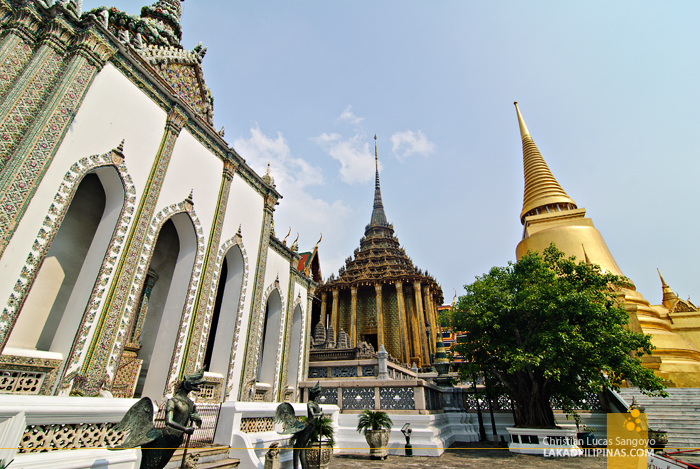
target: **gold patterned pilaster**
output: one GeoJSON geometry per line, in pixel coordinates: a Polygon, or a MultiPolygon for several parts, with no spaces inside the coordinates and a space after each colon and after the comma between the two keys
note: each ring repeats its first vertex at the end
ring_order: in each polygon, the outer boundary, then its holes
{"type": "Polygon", "coordinates": [[[429,341],[430,350],[433,355],[436,350],[436,325],[435,323],[432,305],[429,287],[427,285],[423,285],[423,298],[428,319],[430,328],[429,341]]]}
{"type": "MultiPolygon", "coordinates": [[[[5,131],[9,129],[0,124],[0,148],[5,141],[10,146],[0,149],[0,154],[7,158],[5,166],[0,171],[0,205],[3,209],[0,213],[0,256],[4,252],[38,186],[51,163],[63,137],[73,119],[75,109],[79,107],[92,81],[105,62],[115,51],[93,33],[87,32],[80,35],[71,49],[74,54],[62,72],[60,79],[42,105],[41,109],[21,137],[4,139],[5,131]],[[5,152],[16,145],[15,151],[5,152]]],[[[24,121],[13,113],[20,109],[15,105],[7,115],[7,119],[24,121]]],[[[35,90],[40,76],[31,82],[35,90]]]]}
{"type": "Polygon", "coordinates": [[[375,284],[376,304],[376,310],[378,330],[378,345],[379,349],[384,342],[383,316],[382,311],[382,284],[375,284]]]}
{"type": "Polygon", "coordinates": [[[354,347],[357,345],[357,302],[358,288],[354,286],[351,289],[351,323],[350,330],[351,346],[354,347]]]}
{"type": "Polygon", "coordinates": [[[410,352],[408,349],[408,328],[403,290],[403,285],[401,281],[396,281],[395,283],[397,294],[397,300],[399,317],[400,333],[402,348],[401,347],[402,354],[401,361],[407,364],[410,359],[410,352]]]}
{"type": "Polygon", "coordinates": [[[337,343],[338,325],[338,311],[339,293],[339,289],[332,289],[332,303],[331,324],[333,327],[333,332],[334,334],[332,338],[327,337],[327,341],[330,340],[337,343]]]}
{"type": "MultiPolygon", "coordinates": [[[[140,289],[141,285],[134,285],[137,272],[137,266],[140,259],[150,224],[177,138],[188,117],[177,106],[169,112],[160,146],[156,155],[134,216],[134,220],[127,236],[123,253],[115,270],[114,279],[111,284],[93,338],[81,367],[81,373],[88,377],[87,390],[98,390],[100,382],[105,374],[113,378],[117,363],[109,358],[116,354],[121,357],[125,341],[123,337],[118,337],[117,333],[129,300],[129,292],[135,288],[140,289]]],[[[172,353],[172,351],[159,351],[159,353],[172,353]]],[[[129,323],[134,318],[129,318],[129,323]]]]}
{"type": "Polygon", "coordinates": [[[232,181],[236,170],[236,165],[233,161],[225,159],[216,207],[210,231],[202,270],[203,276],[198,285],[195,301],[196,308],[191,327],[190,327],[184,353],[185,361],[185,366],[181,367],[179,375],[181,379],[199,369],[202,365],[206,351],[207,341],[212,331],[210,330],[217,286],[212,284],[215,263],[221,239],[221,234],[232,181]]]}
{"type": "Polygon", "coordinates": [[[265,196],[263,209],[264,214],[262,223],[255,278],[253,286],[253,296],[251,304],[251,311],[247,337],[247,343],[245,348],[244,367],[240,380],[239,389],[239,401],[253,400],[254,396],[250,392],[256,381],[259,356],[261,346],[264,310],[262,300],[268,252],[272,230],[274,208],[277,203],[277,199],[271,192],[265,196]]]}
{"type": "Polygon", "coordinates": [[[423,366],[430,366],[430,356],[427,341],[427,334],[425,328],[425,317],[423,309],[423,304],[421,292],[421,283],[417,281],[413,284],[415,296],[417,321],[420,333],[420,343],[422,348],[423,366]]]}
{"type": "Polygon", "coordinates": [[[327,307],[326,303],[327,299],[327,293],[322,291],[321,296],[321,306],[320,321],[322,325],[323,323],[324,329],[326,326],[326,313],[327,307]]]}

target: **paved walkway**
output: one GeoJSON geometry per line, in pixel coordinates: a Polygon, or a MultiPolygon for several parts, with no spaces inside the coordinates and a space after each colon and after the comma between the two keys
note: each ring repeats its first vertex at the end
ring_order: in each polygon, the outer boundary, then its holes
{"type": "Polygon", "coordinates": [[[482,443],[465,444],[461,443],[447,450],[441,457],[418,457],[390,456],[385,460],[370,460],[369,455],[360,454],[334,455],[329,468],[334,469],[356,468],[360,467],[368,469],[420,469],[424,468],[439,469],[481,468],[494,467],[509,469],[552,468],[571,468],[582,469],[603,468],[607,466],[605,457],[549,458],[511,453],[506,449],[496,449],[482,443]]]}

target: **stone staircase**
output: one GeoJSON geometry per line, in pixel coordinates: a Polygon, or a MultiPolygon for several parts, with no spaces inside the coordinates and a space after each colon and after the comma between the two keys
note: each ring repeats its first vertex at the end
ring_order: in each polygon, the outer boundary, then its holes
{"type": "Polygon", "coordinates": [[[667,430],[669,442],[665,451],[700,449],[700,388],[667,388],[668,398],[651,398],[643,395],[638,388],[623,388],[619,393],[630,406],[634,397],[636,403],[645,407],[648,418],[649,428],[667,430]]]}
{"type": "MultiPolygon", "coordinates": [[[[215,446],[213,445],[200,448],[189,448],[186,454],[195,454],[200,455],[197,464],[197,469],[227,469],[239,467],[240,460],[229,458],[228,455],[230,448],[226,446],[215,446]]],[[[184,450],[180,447],[174,454],[170,461],[164,469],[180,469],[184,450]]]]}

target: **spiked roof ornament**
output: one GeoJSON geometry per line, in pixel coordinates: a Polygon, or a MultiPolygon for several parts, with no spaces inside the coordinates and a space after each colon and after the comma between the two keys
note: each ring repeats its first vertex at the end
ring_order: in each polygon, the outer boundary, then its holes
{"type": "Polygon", "coordinates": [[[550,207],[558,206],[559,210],[577,209],[576,203],[566,193],[554,177],[533,140],[519,110],[517,101],[514,102],[518,119],[522,141],[525,185],[523,207],[520,218],[523,225],[525,217],[539,211],[549,211],[550,207]]]}
{"type": "Polygon", "coordinates": [[[379,225],[388,225],[387,219],[384,210],[381,194],[378,166],[377,138],[376,133],[374,137],[375,141],[375,167],[376,171],[375,176],[375,191],[373,209],[370,223],[367,228],[379,225]]]}
{"type": "Polygon", "coordinates": [[[672,308],[679,299],[679,298],[665,281],[660,272],[658,268],[657,270],[662,284],[663,297],[662,300],[662,304],[668,308],[672,308]]]}

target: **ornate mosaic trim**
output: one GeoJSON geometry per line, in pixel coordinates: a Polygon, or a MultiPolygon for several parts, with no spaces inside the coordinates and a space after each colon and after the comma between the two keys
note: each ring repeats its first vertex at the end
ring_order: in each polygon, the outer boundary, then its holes
{"type": "Polygon", "coordinates": [[[338,405],[338,388],[322,388],[319,396],[317,399],[320,404],[329,404],[338,405]]]}
{"type": "Polygon", "coordinates": [[[117,423],[94,423],[90,424],[64,424],[28,425],[22,437],[19,447],[19,453],[31,453],[86,448],[100,448],[117,446],[122,442],[124,434],[113,430],[117,423]]]}
{"type": "Polygon", "coordinates": [[[257,365],[262,331],[261,326],[264,315],[260,311],[263,285],[267,261],[268,249],[272,225],[272,215],[275,202],[272,197],[267,197],[265,201],[263,224],[259,247],[251,308],[251,313],[248,325],[247,343],[245,348],[244,367],[240,377],[239,392],[239,400],[245,400],[253,397],[247,391],[253,388],[256,381],[257,365]]]}
{"type": "Polygon", "coordinates": [[[0,154],[4,156],[0,162],[0,169],[4,168],[12,155],[12,151],[17,145],[26,132],[33,119],[52,91],[64,64],[62,56],[48,46],[43,46],[43,50],[34,56],[34,62],[40,62],[30,64],[30,68],[24,73],[19,82],[6,98],[2,107],[3,119],[0,125],[0,154]]]}
{"type": "Polygon", "coordinates": [[[240,250],[244,265],[243,270],[243,277],[238,305],[236,315],[235,327],[227,377],[226,381],[227,385],[225,393],[227,398],[230,394],[234,385],[234,367],[240,334],[241,326],[249,275],[249,265],[248,256],[242,241],[241,233],[237,233],[234,237],[228,240],[222,245],[216,258],[214,271],[215,275],[212,284],[218,285],[222,265],[225,257],[230,249],[237,245],[240,250]]]}
{"type": "Polygon", "coordinates": [[[125,200],[106,255],[89,301],[88,306],[71,353],[72,359],[68,359],[69,366],[76,364],[81,350],[92,327],[108,282],[113,271],[118,253],[123,249],[124,236],[133,216],[135,201],[135,188],[122,159],[112,151],[104,154],[83,158],[72,165],[64,177],[35,240],[25,263],[21,270],[12,293],[0,317],[0,344],[5,342],[21,308],[24,303],[53,240],[57,233],[78,187],[85,175],[98,167],[114,166],[124,186],[125,200]]]}
{"type": "Polygon", "coordinates": [[[24,379],[23,389],[12,391],[3,390],[2,393],[21,394],[29,394],[50,395],[58,374],[58,370],[62,364],[62,360],[28,357],[9,355],[0,355],[0,383],[3,388],[9,386],[11,381],[24,379]],[[27,390],[26,386],[31,384],[31,376],[12,376],[16,372],[23,373],[44,374],[43,379],[40,384],[34,383],[39,387],[36,392],[27,390]]]}
{"type": "MultiPolygon", "coordinates": [[[[280,295],[281,309],[280,322],[275,353],[275,367],[276,373],[272,385],[272,389],[269,395],[270,401],[274,401],[275,396],[277,396],[280,371],[280,364],[282,357],[282,348],[284,344],[284,339],[285,325],[286,321],[285,316],[286,308],[284,296],[278,280],[272,283],[266,290],[261,303],[259,316],[260,320],[258,326],[258,335],[262,336],[263,324],[266,319],[266,307],[270,294],[276,289],[280,295]]],[[[259,359],[260,349],[258,346],[255,352],[256,358],[256,364],[259,359]]],[[[267,333],[275,333],[268,329],[267,333]]],[[[259,337],[259,344],[261,337],[259,337]]]]}
{"type": "Polygon", "coordinates": [[[353,409],[362,410],[375,408],[375,387],[364,387],[362,388],[342,388],[342,409],[353,409]]]}
{"type": "Polygon", "coordinates": [[[186,360],[182,376],[193,372],[200,368],[205,358],[208,339],[211,333],[211,325],[218,287],[218,275],[213,275],[216,268],[215,262],[217,253],[216,249],[220,242],[233,173],[235,168],[227,161],[224,165],[221,185],[218,197],[218,201],[211,228],[208,242],[206,248],[204,274],[197,291],[196,310],[193,328],[189,331],[185,354],[186,360]]]}
{"type": "Polygon", "coordinates": [[[309,379],[326,378],[328,377],[328,368],[326,367],[310,367],[308,373],[309,379]]]}
{"type": "Polygon", "coordinates": [[[201,223],[195,212],[194,207],[188,199],[180,203],[168,206],[156,215],[153,219],[144,243],[141,257],[137,266],[129,300],[126,306],[118,335],[118,339],[113,350],[119,352],[118,356],[114,352],[110,358],[109,369],[117,366],[132,316],[135,314],[138,297],[148,269],[158,235],[164,223],[173,216],[179,213],[187,213],[190,217],[195,229],[197,241],[197,251],[186,297],[176,343],[172,357],[168,381],[164,391],[173,389],[178,379],[180,365],[184,358],[184,353],[188,330],[192,323],[197,287],[201,277],[204,256],[205,244],[201,223]]]}
{"type": "Polygon", "coordinates": [[[414,389],[411,387],[391,387],[387,388],[380,388],[380,408],[384,409],[411,410],[415,409],[414,389]]]}
{"type": "MultiPolygon", "coordinates": [[[[305,309],[302,305],[303,303],[299,293],[292,306],[289,310],[287,321],[287,331],[283,355],[289,357],[283,365],[283,371],[281,379],[282,390],[286,388],[288,381],[288,374],[291,360],[297,360],[297,375],[295,380],[296,384],[303,380],[302,376],[303,366],[303,357],[304,350],[303,345],[305,337],[305,309]],[[301,318],[299,344],[300,344],[298,356],[293,357],[286,351],[290,350],[291,342],[293,340],[292,335],[294,312],[298,306],[301,311],[301,318]]],[[[295,385],[293,402],[297,402],[298,390],[295,385]]],[[[293,294],[294,288],[290,288],[290,294],[293,294]]]]}
{"type": "Polygon", "coordinates": [[[8,35],[4,41],[8,41],[7,46],[10,52],[7,58],[0,63],[0,96],[4,96],[24,69],[32,57],[33,50],[28,44],[24,42],[16,35],[8,35]]]}
{"type": "Polygon", "coordinates": [[[243,417],[241,420],[240,431],[244,433],[252,433],[269,432],[274,430],[274,421],[273,417],[243,417]]]}
{"type": "Polygon", "coordinates": [[[331,367],[331,377],[335,378],[338,377],[342,378],[353,377],[357,377],[357,366],[347,366],[345,367],[331,367]]]}
{"type": "Polygon", "coordinates": [[[90,84],[96,75],[97,68],[80,55],[72,60],[54,96],[59,95],[59,99],[51,100],[58,103],[54,109],[45,111],[43,115],[35,120],[14,154],[22,156],[10,161],[13,166],[8,165],[0,180],[0,229],[4,235],[0,242],[0,256],[6,247],[17,226],[57,150],[59,144],[73,119],[75,109],[80,105],[90,84]]]}

